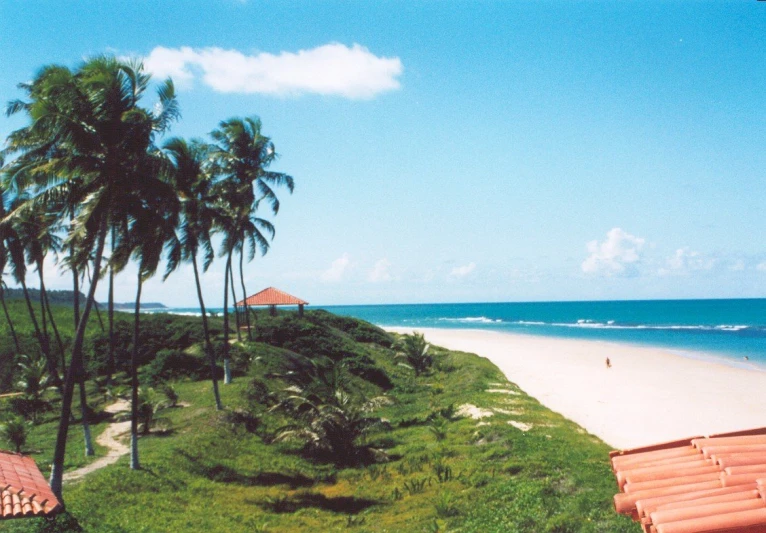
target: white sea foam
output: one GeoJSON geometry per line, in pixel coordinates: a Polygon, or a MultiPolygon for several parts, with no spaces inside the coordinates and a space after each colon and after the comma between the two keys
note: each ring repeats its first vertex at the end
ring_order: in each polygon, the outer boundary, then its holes
{"type": "Polygon", "coordinates": [[[484,316],[474,317],[450,318],[438,318],[439,321],[453,322],[464,323],[500,323],[503,321],[499,319],[491,319],[484,316]]]}

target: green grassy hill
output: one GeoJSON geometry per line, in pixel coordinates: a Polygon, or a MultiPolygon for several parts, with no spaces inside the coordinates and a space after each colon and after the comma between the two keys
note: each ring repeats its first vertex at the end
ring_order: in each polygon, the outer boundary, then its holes
{"type": "MultiPolygon", "coordinates": [[[[127,456],[78,483],[64,485],[67,513],[54,522],[23,520],[0,522],[0,532],[42,531],[151,532],[207,531],[214,532],[290,531],[425,532],[615,532],[636,530],[631,521],[615,514],[610,504],[614,488],[605,444],[519,390],[485,358],[432,347],[433,367],[421,377],[395,359],[394,337],[364,322],[314,310],[301,320],[294,313],[256,316],[256,342],[233,345],[235,383],[220,386],[225,410],[215,411],[210,382],[204,374],[198,322],[194,318],[159,315],[148,317],[142,381],[155,384],[155,398],[159,399],[164,377],[178,395],[179,406],[158,411],[156,428],[140,439],[142,471],[130,471],[127,456]],[[363,416],[383,418],[377,428],[355,442],[360,453],[348,460],[278,436],[297,419],[274,405],[297,391],[285,392],[297,374],[317,373],[322,379],[302,388],[321,398],[323,388],[340,382],[350,409],[361,406],[365,400],[383,396],[390,402],[363,416]]],[[[27,445],[45,473],[51,457],[56,425],[54,409],[32,430],[27,445]]],[[[96,321],[91,333],[91,397],[97,414],[111,401],[98,376],[102,335],[96,321]]],[[[67,469],[85,464],[79,427],[71,427],[67,469]]],[[[95,435],[110,421],[99,414],[95,435]]],[[[129,342],[124,336],[119,338],[123,351],[129,342]]]]}

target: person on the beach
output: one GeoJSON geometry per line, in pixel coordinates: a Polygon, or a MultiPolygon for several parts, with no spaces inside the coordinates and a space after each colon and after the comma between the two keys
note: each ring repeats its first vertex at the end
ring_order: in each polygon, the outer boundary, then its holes
{"type": "Polygon", "coordinates": [[[611,363],[609,358],[607,356],[606,361],[606,367],[607,369],[611,368],[611,363]]]}

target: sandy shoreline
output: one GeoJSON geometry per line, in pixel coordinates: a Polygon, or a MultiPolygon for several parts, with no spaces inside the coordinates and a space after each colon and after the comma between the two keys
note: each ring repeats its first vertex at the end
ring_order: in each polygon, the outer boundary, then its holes
{"type": "MultiPolygon", "coordinates": [[[[503,371],[507,378],[543,404],[577,423],[615,448],[621,449],[681,438],[766,426],[766,372],[736,368],[716,363],[686,358],[661,349],[598,341],[566,339],[505,333],[486,330],[418,328],[430,343],[451,349],[475,353],[489,359],[503,371]],[[613,362],[610,370],[605,365],[606,356],[613,362]]],[[[412,328],[385,328],[391,331],[408,333],[412,328]]]]}

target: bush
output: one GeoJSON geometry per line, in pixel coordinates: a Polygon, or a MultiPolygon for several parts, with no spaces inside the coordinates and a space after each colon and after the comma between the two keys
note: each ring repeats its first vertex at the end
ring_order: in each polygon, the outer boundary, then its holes
{"type": "Polygon", "coordinates": [[[393,343],[392,336],[380,328],[369,323],[355,318],[335,315],[324,310],[317,310],[306,313],[306,318],[315,324],[329,326],[344,332],[357,342],[368,343],[373,343],[386,348],[392,347],[393,343]]]}
{"type": "Polygon", "coordinates": [[[362,356],[347,360],[346,367],[349,372],[370,382],[385,390],[389,390],[393,388],[393,384],[387,372],[383,369],[377,366],[373,360],[367,356],[362,356]]]}
{"type": "Polygon", "coordinates": [[[17,453],[21,453],[21,449],[26,443],[28,434],[26,421],[22,418],[17,416],[9,416],[4,422],[0,424],[0,437],[12,445],[17,453]]]}
{"type": "Polygon", "coordinates": [[[186,377],[193,380],[210,377],[209,367],[204,360],[195,356],[189,355],[177,349],[163,349],[158,351],[155,358],[141,370],[141,381],[150,385],[155,386],[165,381],[178,379],[182,377],[186,377]]]}

